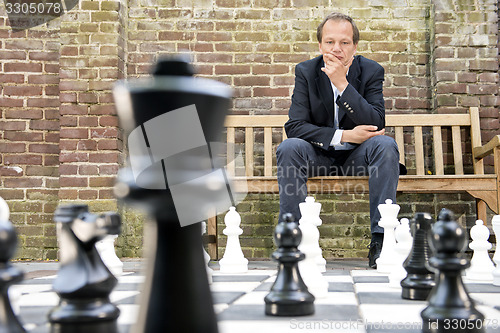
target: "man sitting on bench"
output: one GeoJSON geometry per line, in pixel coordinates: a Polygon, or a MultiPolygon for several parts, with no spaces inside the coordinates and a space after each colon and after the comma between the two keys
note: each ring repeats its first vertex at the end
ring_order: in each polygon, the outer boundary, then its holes
{"type": "Polygon", "coordinates": [[[372,236],[369,254],[369,267],[376,268],[375,260],[380,256],[383,239],[383,229],[377,225],[380,217],[377,206],[388,198],[396,202],[396,191],[399,174],[399,154],[397,145],[393,139],[385,135],[385,110],[383,94],[384,68],[374,61],[355,55],[359,38],[359,32],[351,17],[338,13],[330,13],[317,28],[317,35],[321,56],[298,64],[295,71],[295,85],[288,120],[284,126],[288,137],[277,149],[278,180],[280,192],[280,219],[283,213],[292,213],[296,220],[300,219],[299,203],[304,201],[307,193],[307,177],[330,175],[369,176],[370,219],[372,236]]]}

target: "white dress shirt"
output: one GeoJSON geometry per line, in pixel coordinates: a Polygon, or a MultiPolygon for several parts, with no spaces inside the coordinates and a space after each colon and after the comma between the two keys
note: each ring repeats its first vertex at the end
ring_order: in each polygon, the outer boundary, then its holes
{"type": "Polygon", "coordinates": [[[334,99],[334,121],[336,125],[337,128],[330,143],[330,146],[333,146],[335,149],[342,150],[346,148],[345,144],[341,143],[342,133],[343,135],[343,130],[338,128],[339,126],[338,112],[338,108],[339,108],[336,102],[337,98],[342,95],[342,93],[346,90],[341,91],[340,93],[333,83],[331,83],[332,91],[333,89],[334,99]]]}

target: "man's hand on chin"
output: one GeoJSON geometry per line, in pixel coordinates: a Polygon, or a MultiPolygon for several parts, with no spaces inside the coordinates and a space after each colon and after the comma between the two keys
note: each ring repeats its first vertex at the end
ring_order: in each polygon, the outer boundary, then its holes
{"type": "Polygon", "coordinates": [[[353,56],[349,59],[343,62],[343,61],[332,54],[328,53],[323,55],[323,59],[325,63],[325,67],[320,68],[328,76],[330,80],[335,86],[339,91],[343,91],[348,86],[348,82],[346,77],[348,70],[352,63],[354,58],[353,56]]]}

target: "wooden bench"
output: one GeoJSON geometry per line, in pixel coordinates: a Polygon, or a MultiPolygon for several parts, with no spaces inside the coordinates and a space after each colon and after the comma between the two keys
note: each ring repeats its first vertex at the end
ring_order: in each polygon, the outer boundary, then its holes
{"type": "MultiPolygon", "coordinates": [[[[476,199],[477,217],[486,222],[486,205],[495,213],[500,214],[500,135],[495,136],[487,145],[481,145],[480,121],[478,108],[473,108],[466,114],[386,114],[386,133],[394,137],[400,150],[400,162],[409,168],[409,175],[400,176],[397,191],[407,193],[468,193],[476,199]],[[494,173],[488,175],[484,173],[483,157],[494,155],[494,173]],[[468,166],[463,159],[468,157],[470,161],[468,166]]],[[[283,126],[288,119],[288,115],[231,115],[226,117],[228,172],[234,176],[235,189],[240,190],[248,187],[248,193],[279,194],[276,176],[276,163],[275,158],[276,148],[286,136],[283,126]],[[234,162],[235,148],[241,147],[245,157],[243,166],[234,162]]],[[[368,192],[368,177],[350,176],[326,176],[310,178],[308,182],[308,193],[339,193],[356,194],[368,192]]],[[[215,218],[208,222],[209,246],[212,257],[217,246],[217,234],[215,218]]]]}

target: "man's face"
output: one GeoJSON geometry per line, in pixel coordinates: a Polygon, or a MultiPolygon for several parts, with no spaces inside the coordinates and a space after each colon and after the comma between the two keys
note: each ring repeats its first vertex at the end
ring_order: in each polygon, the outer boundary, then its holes
{"type": "Polygon", "coordinates": [[[337,57],[346,66],[355,53],[358,45],[353,43],[353,30],[350,22],[342,20],[329,20],[324,24],[322,32],[322,40],[319,44],[319,52],[324,55],[329,53],[337,57]]]}

